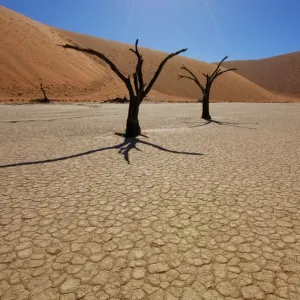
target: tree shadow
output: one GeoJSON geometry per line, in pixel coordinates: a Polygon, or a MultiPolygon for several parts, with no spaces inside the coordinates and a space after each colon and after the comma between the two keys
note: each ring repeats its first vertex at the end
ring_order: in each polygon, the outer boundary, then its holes
{"type": "MultiPolygon", "coordinates": [[[[118,153],[122,154],[125,161],[130,164],[129,152],[133,149],[140,151],[143,151],[137,147],[137,144],[142,144],[153,147],[153,148],[170,153],[186,155],[191,155],[200,156],[205,154],[194,152],[190,152],[171,150],[161,146],[146,141],[139,138],[126,138],[124,134],[120,133],[114,133],[119,136],[124,137],[124,141],[122,143],[112,146],[91,150],[77,154],[49,159],[34,161],[22,162],[4,165],[0,165],[0,168],[6,168],[22,166],[29,165],[33,165],[49,163],[66,160],[75,158],[103,151],[115,149],[119,150],[118,153]]],[[[143,137],[148,138],[146,135],[140,135],[143,137]]]]}
{"type": "Polygon", "coordinates": [[[52,100],[47,98],[37,98],[35,99],[31,99],[29,103],[32,104],[49,104],[55,101],[52,100]]]}
{"type": "MultiPolygon", "coordinates": [[[[219,125],[231,126],[234,127],[243,128],[247,129],[256,130],[256,128],[249,127],[243,126],[238,126],[241,125],[256,125],[259,123],[249,123],[229,122],[219,121],[211,119],[212,120],[204,120],[207,122],[194,126],[189,127],[192,128],[199,127],[207,125],[211,123],[215,123],[219,125]]],[[[186,122],[189,123],[193,123],[191,122],[186,122]]],[[[192,122],[195,123],[199,123],[197,122],[192,122]]]]}
{"type": "Polygon", "coordinates": [[[63,120],[76,119],[85,118],[98,117],[98,115],[88,115],[86,116],[77,116],[63,117],[59,118],[43,119],[36,119],[14,120],[10,120],[0,121],[0,123],[22,123],[39,122],[47,122],[59,120],[63,120]]]}

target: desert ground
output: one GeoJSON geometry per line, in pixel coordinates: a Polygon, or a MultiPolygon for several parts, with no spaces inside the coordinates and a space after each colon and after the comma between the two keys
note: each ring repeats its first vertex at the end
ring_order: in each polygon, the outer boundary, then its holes
{"type": "MultiPolygon", "coordinates": [[[[183,55],[174,57],[167,63],[141,107],[139,118],[143,134],[135,138],[124,138],[128,104],[103,104],[107,100],[128,95],[124,84],[104,62],[93,56],[61,47],[66,44],[96,50],[112,60],[126,78],[135,72],[136,58],[129,50],[131,45],[63,30],[43,24],[0,5],[0,141],[0,300],[96,300],[100,299],[161,300],[300,300],[300,294],[300,121],[300,104],[300,51],[258,60],[224,62],[224,68],[238,68],[237,73],[229,72],[219,77],[211,90],[211,113],[213,120],[209,122],[201,119],[201,104],[195,102],[203,97],[200,89],[190,80],[177,80],[183,64],[198,76],[201,83],[205,84],[205,74],[213,74],[216,64],[188,58],[183,55]],[[52,104],[32,104],[43,97],[40,87],[41,82],[52,104]]],[[[143,73],[145,83],[149,83],[158,66],[168,53],[139,47],[144,60],[143,73]]]]}
{"type": "Polygon", "coordinates": [[[300,300],[300,173],[299,104],[216,103],[211,106],[212,117],[220,123],[207,123],[200,119],[201,104],[142,104],[140,118],[144,136],[127,140],[116,134],[124,131],[128,105],[92,104],[63,105],[0,105],[0,195],[1,199],[0,234],[0,300],[135,299],[231,300],[235,299],[300,300]]]}

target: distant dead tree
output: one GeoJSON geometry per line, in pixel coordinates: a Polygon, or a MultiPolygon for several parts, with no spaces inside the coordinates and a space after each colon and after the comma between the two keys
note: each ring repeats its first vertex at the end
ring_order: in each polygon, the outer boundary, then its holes
{"type": "Polygon", "coordinates": [[[45,103],[49,103],[50,101],[47,97],[45,90],[42,83],[40,83],[40,87],[44,96],[44,98],[41,102],[45,103]]]}
{"type": "Polygon", "coordinates": [[[238,70],[236,68],[232,68],[223,70],[220,69],[221,64],[229,57],[227,56],[220,61],[215,70],[212,74],[208,74],[202,73],[205,78],[206,78],[206,82],[205,87],[202,85],[198,79],[186,66],[182,65],[181,69],[186,71],[190,75],[178,75],[178,79],[182,79],[183,78],[189,79],[195,82],[201,90],[202,94],[203,94],[202,103],[202,118],[206,120],[211,120],[211,117],[209,111],[209,103],[210,91],[213,83],[216,78],[225,73],[230,71],[234,71],[238,70]]]}
{"type": "Polygon", "coordinates": [[[153,77],[147,86],[144,81],[142,67],[144,61],[139,51],[138,46],[138,38],[135,44],[135,49],[130,48],[129,50],[135,54],[137,58],[137,62],[135,71],[132,75],[127,77],[123,75],[112,61],[103,54],[96,51],[92,49],[87,48],[83,48],[67,44],[61,47],[67,48],[86,53],[93,55],[99,58],[108,64],[112,70],[124,83],[128,91],[129,95],[129,108],[125,136],[128,137],[135,137],[141,134],[141,130],[138,117],[139,111],[139,107],[142,102],[146,96],[150,91],[167,61],[173,57],[178,55],[181,53],[186,51],[188,49],[183,49],[178,51],[174,53],[169,54],[160,64],[157,69],[153,77]]]}

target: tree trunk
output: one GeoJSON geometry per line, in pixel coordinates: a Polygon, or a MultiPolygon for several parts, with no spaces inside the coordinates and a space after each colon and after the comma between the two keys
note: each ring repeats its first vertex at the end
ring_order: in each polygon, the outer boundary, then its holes
{"type": "Polygon", "coordinates": [[[131,138],[139,136],[141,133],[141,129],[139,123],[138,117],[139,111],[139,105],[137,97],[132,98],[130,100],[128,115],[126,127],[126,131],[125,136],[129,138],[131,138]]]}
{"type": "Polygon", "coordinates": [[[211,117],[209,111],[209,92],[207,93],[205,93],[203,97],[202,104],[202,118],[206,120],[211,120],[211,117]]]}

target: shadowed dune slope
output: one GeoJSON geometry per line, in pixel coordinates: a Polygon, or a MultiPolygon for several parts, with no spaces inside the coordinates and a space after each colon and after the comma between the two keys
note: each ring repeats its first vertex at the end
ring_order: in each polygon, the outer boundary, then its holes
{"type": "MultiPolygon", "coordinates": [[[[0,100],[27,100],[42,97],[39,85],[42,81],[47,90],[49,99],[80,101],[86,100],[99,101],[119,96],[123,97],[126,93],[126,88],[105,63],[86,54],[63,48],[57,45],[67,43],[76,44],[83,47],[88,47],[103,53],[113,60],[120,70],[126,74],[132,73],[135,65],[135,55],[128,50],[130,45],[120,43],[61,30],[44,25],[4,7],[0,6],[0,38],[1,42],[0,53],[0,100]]],[[[180,66],[184,64],[200,76],[202,72],[213,72],[215,65],[180,56],[172,59],[167,64],[149,96],[153,100],[162,100],[181,101],[201,98],[200,91],[191,82],[184,80],[177,81],[177,76],[180,72],[180,66]]],[[[228,73],[217,80],[212,93],[213,101],[279,102],[287,101],[287,97],[275,95],[237,74],[233,73],[228,73]]],[[[141,48],[144,59],[144,76],[147,83],[150,79],[160,62],[167,54],[153,50],[141,48]]],[[[183,49],[189,45],[182,45],[183,49]]]]}
{"type": "Polygon", "coordinates": [[[278,93],[296,97],[300,97],[300,51],[296,52],[277,56],[264,59],[254,60],[229,61],[224,63],[224,66],[228,68],[237,67],[239,70],[239,74],[268,90],[278,93]]]}

